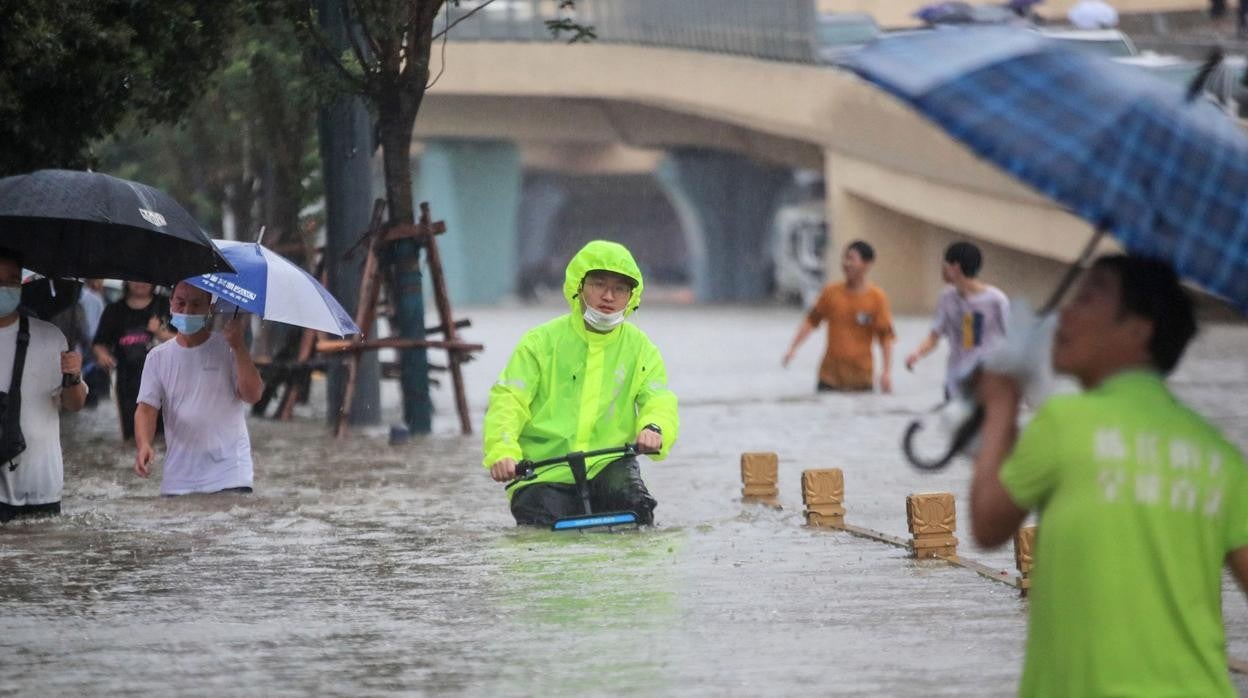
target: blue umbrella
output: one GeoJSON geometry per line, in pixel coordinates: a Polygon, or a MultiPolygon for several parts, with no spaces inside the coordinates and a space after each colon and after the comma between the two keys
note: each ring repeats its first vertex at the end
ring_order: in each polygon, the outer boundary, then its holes
{"type": "Polygon", "coordinates": [[[186,279],[188,283],[217,295],[220,299],[266,319],[344,336],[358,333],[359,329],[342,306],[318,281],[296,264],[259,244],[213,239],[213,244],[238,272],[207,274],[186,279]]]}
{"type": "Polygon", "coordinates": [[[847,60],[847,67],[907,103],[982,156],[1114,236],[1132,253],[1169,260],[1181,275],[1248,312],[1248,139],[1231,119],[1205,100],[1189,100],[1181,88],[1101,57],[1074,52],[1029,31],[1005,27],[978,27],[917,33],[871,44],[847,60]]]}

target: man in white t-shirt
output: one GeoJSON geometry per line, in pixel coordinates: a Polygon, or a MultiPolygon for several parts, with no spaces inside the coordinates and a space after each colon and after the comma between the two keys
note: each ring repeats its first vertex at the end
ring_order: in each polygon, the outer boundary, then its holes
{"type": "Polygon", "coordinates": [[[226,322],[222,333],[212,333],[210,294],[183,281],[176,286],[170,304],[172,326],[179,334],[149,352],[143,369],[135,418],[137,453],[134,468],[139,476],[148,478],[155,455],[153,448],[157,418],[163,412],[167,448],[160,494],[169,495],[231,491],[250,492],[253,482],[253,467],[248,430],[245,419],[247,408],[259,399],[264,386],[244,341],[244,317],[236,317],[226,322]]]}
{"type": "Polygon", "coordinates": [[[976,245],[968,242],[955,242],[946,249],[942,269],[942,279],[950,285],[942,291],[928,336],[905,361],[907,369],[912,370],[916,363],[935,349],[942,337],[948,340],[950,350],[945,383],[945,398],[958,395],[960,384],[977,366],[987,352],[1005,339],[1006,320],[1009,315],[1009,299],[1000,289],[980,281],[977,277],[983,262],[982,253],[976,245]]]}
{"type": "MultiPolygon", "coordinates": [[[[81,378],[81,355],[68,350],[66,338],[56,326],[35,318],[27,318],[29,337],[21,377],[19,427],[27,447],[15,457],[0,464],[0,523],[19,517],[47,516],[59,514],[63,482],[63,464],[60,437],[59,408],[75,412],[83,407],[88,390],[81,378]],[[68,374],[67,387],[62,388],[63,374],[68,374]]],[[[19,255],[0,249],[0,391],[10,393],[15,356],[21,324],[18,308],[21,295],[22,266],[19,255]]]]}

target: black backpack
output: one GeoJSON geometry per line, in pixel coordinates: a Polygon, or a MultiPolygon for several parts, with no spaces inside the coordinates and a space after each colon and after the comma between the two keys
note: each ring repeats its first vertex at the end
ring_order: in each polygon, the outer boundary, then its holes
{"type": "Polygon", "coordinates": [[[8,393],[0,392],[0,463],[8,462],[10,471],[16,470],[18,464],[15,459],[27,448],[20,426],[21,402],[20,389],[25,359],[30,337],[28,317],[24,313],[19,315],[19,325],[10,387],[8,393]]]}

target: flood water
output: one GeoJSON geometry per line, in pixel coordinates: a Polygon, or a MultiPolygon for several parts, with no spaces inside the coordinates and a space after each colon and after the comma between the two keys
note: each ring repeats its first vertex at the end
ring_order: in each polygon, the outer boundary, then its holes
{"type": "MultiPolygon", "coordinates": [[[[1011,695],[1022,661],[1027,604],[1011,588],[942,562],[913,562],[898,548],[801,526],[800,471],[811,467],[843,468],[849,522],[905,536],[904,497],[915,491],[953,491],[959,496],[961,554],[1002,569],[1013,569],[1011,550],[976,551],[965,532],[967,464],[927,476],[903,463],[898,437],[912,416],[938,402],[944,358],[932,355],[915,374],[895,373],[895,395],[817,396],[812,391],[822,338],[814,335],[788,371],[778,363],[801,317],[797,311],[772,307],[647,307],[636,320],[660,346],[681,401],[682,435],[669,461],[642,465],[659,505],[653,530],[622,534],[559,534],[515,529],[502,490],[482,469],[479,436],[460,437],[448,388],[438,390],[435,435],[390,447],[385,426],[359,431],[342,443],[328,438],[320,393],[293,423],[252,420],[256,494],[160,498],[157,477],[144,481],[131,474],[132,450],[119,447],[112,408],[66,417],[65,515],[55,521],[0,525],[0,694],[358,695],[1011,695]],[[781,457],[781,511],[740,503],[739,462],[742,451],[776,451],[781,457]]],[[[1212,328],[1203,335],[1174,379],[1178,392],[1227,430],[1241,447],[1248,446],[1248,329],[1212,328]]],[[[467,336],[488,348],[466,371],[477,429],[490,384],[523,331],[560,311],[552,306],[463,310],[474,323],[467,336]]],[[[1232,656],[1248,659],[1248,602],[1227,577],[1225,611],[1232,656]]],[[[927,328],[924,319],[899,321],[899,358],[915,346],[927,328]]],[[[387,422],[397,422],[397,386],[386,385],[387,422]]]]}

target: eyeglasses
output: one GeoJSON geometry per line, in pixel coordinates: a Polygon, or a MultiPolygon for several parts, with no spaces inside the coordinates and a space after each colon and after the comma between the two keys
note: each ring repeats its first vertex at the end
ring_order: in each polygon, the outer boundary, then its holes
{"type": "Polygon", "coordinates": [[[609,291],[615,296],[630,297],[632,292],[632,287],[624,282],[614,281],[609,281],[598,278],[587,278],[584,282],[584,287],[593,291],[598,294],[602,295],[609,291]]]}

